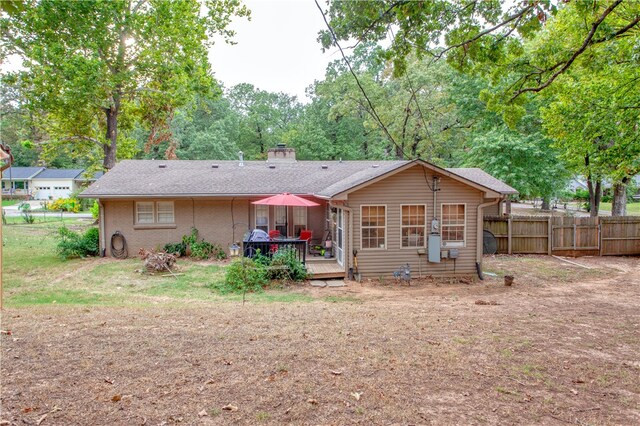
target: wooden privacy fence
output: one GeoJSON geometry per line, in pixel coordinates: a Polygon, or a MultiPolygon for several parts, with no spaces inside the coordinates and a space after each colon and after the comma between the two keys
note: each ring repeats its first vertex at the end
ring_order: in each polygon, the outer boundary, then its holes
{"type": "Polygon", "coordinates": [[[574,256],[591,255],[640,255],[640,217],[627,216],[623,217],[574,217],[552,216],[484,216],[484,229],[490,231],[495,237],[497,241],[497,252],[512,254],[549,254],[574,256]]]}

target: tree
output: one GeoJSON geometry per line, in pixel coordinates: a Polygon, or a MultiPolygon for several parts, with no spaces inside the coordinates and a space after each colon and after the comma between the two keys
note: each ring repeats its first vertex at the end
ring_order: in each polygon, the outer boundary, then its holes
{"type": "Polygon", "coordinates": [[[261,158],[265,157],[267,149],[281,139],[282,135],[298,117],[302,108],[296,97],[283,93],[273,93],[262,90],[247,83],[241,83],[228,90],[226,96],[230,102],[233,109],[241,115],[240,130],[238,145],[247,154],[247,158],[261,158]]]}
{"type": "Polygon", "coordinates": [[[152,129],[151,135],[163,133],[177,108],[187,103],[196,93],[209,94],[216,88],[207,58],[207,47],[212,44],[211,35],[220,34],[228,41],[233,34],[227,27],[233,15],[248,16],[249,11],[236,0],[205,1],[203,6],[196,0],[173,2],[154,0],[128,0],[71,2],[56,0],[30,0],[22,11],[3,17],[0,23],[6,43],[4,54],[17,53],[22,57],[27,71],[23,72],[23,86],[30,108],[42,116],[41,124],[51,140],[47,148],[73,145],[69,150],[75,156],[100,156],[105,170],[114,167],[119,147],[123,156],[129,155],[136,142],[122,134],[122,130],[131,129],[137,121],[152,129]]]}

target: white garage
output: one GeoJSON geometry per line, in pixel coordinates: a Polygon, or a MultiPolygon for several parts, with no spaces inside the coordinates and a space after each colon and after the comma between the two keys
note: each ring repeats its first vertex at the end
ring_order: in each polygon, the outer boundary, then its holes
{"type": "Polygon", "coordinates": [[[60,198],[67,198],[78,188],[76,179],[83,171],[83,169],[45,169],[32,179],[31,187],[33,191],[33,197],[38,200],[52,200],[60,198]]]}

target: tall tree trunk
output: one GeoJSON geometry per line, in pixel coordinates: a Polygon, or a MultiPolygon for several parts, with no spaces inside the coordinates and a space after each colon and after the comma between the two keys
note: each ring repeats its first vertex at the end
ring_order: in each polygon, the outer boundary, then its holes
{"type": "Polygon", "coordinates": [[[597,180],[594,184],[590,175],[587,178],[587,184],[589,192],[590,214],[591,217],[597,217],[599,213],[599,206],[601,198],[602,193],[601,186],[601,180],[597,180]]]}
{"type": "Polygon", "coordinates": [[[550,197],[546,196],[542,198],[542,203],[541,210],[545,211],[549,211],[550,209],[550,197]]]}
{"type": "Polygon", "coordinates": [[[614,192],[613,197],[611,216],[626,216],[626,207],[627,199],[626,190],[627,186],[628,178],[625,177],[620,183],[616,183],[613,188],[614,192]]]}
{"type": "Polygon", "coordinates": [[[115,166],[116,162],[117,140],[117,127],[118,111],[117,107],[106,108],[105,111],[107,122],[106,138],[108,142],[103,145],[104,156],[103,161],[103,167],[107,170],[109,170],[115,166]]]}

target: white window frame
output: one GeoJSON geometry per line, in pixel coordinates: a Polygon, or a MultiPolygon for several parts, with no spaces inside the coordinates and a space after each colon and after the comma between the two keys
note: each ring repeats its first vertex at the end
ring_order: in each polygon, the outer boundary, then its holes
{"type": "Polygon", "coordinates": [[[360,245],[361,249],[366,251],[373,250],[388,250],[388,206],[385,204],[365,204],[360,206],[360,245]],[[366,226],[366,228],[378,228],[376,229],[384,228],[385,232],[384,243],[384,248],[377,247],[373,248],[364,248],[363,241],[364,240],[363,233],[364,235],[363,229],[365,228],[363,225],[363,209],[366,207],[384,207],[384,212],[385,224],[383,227],[377,226],[366,226]]]}
{"type": "Polygon", "coordinates": [[[157,224],[174,224],[175,222],[175,209],[174,202],[172,201],[157,201],[155,207],[155,220],[157,224]],[[171,206],[171,221],[168,222],[164,221],[160,221],[160,205],[164,203],[171,206]]]}
{"type": "Polygon", "coordinates": [[[467,239],[466,237],[467,225],[467,203],[441,203],[440,215],[441,241],[441,248],[462,248],[466,247],[466,243],[467,239]],[[464,206],[464,213],[463,234],[463,241],[444,241],[444,230],[445,226],[461,226],[459,225],[445,225],[444,221],[443,208],[448,205],[452,205],[456,206],[460,205],[464,206]]]}
{"type": "MultiPolygon", "coordinates": [[[[267,230],[264,232],[268,232],[270,229],[270,209],[268,205],[263,205],[257,204],[255,205],[254,206],[254,229],[258,229],[259,224],[258,226],[257,220],[258,216],[258,209],[264,208],[266,211],[266,222],[267,230]]],[[[263,226],[265,225],[261,225],[259,226],[263,226]]]]}
{"type": "MultiPolygon", "coordinates": [[[[146,201],[144,202],[136,202],[135,204],[136,216],[135,214],[136,224],[144,225],[148,225],[156,223],[155,222],[155,203],[151,201],[146,201]],[[139,207],[142,205],[151,205],[151,221],[140,221],[140,212],[141,214],[139,207]]],[[[147,213],[149,212],[144,212],[147,213]]]]}
{"type": "Polygon", "coordinates": [[[427,204],[400,204],[400,249],[408,249],[425,248],[427,243],[427,204]],[[422,227],[423,229],[423,244],[414,246],[403,246],[403,228],[418,228],[421,226],[407,225],[403,225],[403,207],[424,207],[424,223],[422,227]]]}

